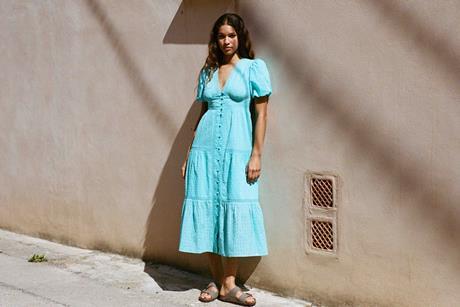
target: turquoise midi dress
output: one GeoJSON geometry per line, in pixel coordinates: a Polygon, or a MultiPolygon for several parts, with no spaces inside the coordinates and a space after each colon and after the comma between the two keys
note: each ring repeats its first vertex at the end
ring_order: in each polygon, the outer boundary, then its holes
{"type": "Polygon", "coordinates": [[[208,108],[198,124],[186,164],[185,185],[185,194],[181,215],[179,251],[191,253],[211,252],[228,257],[261,256],[268,254],[263,215],[259,201],[259,181],[252,184],[247,183],[246,168],[251,155],[253,140],[253,129],[250,110],[251,99],[255,97],[269,96],[272,92],[269,73],[265,62],[259,58],[241,58],[232,69],[223,88],[219,87],[218,68],[212,75],[211,80],[207,81],[205,69],[200,70],[196,99],[199,102],[208,102],[208,108]]]}

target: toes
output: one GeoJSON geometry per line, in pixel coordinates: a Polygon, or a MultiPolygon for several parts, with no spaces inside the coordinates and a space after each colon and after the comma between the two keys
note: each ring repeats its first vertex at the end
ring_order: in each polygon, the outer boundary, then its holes
{"type": "Polygon", "coordinates": [[[245,303],[250,304],[251,304],[255,303],[255,299],[250,293],[246,293],[250,296],[245,299],[245,303]]]}
{"type": "Polygon", "coordinates": [[[256,300],[252,297],[249,297],[245,299],[246,303],[253,304],[255,301],[256,300]]]}
{"type": "Polygon", "coordinates": [[[214,286],[210,284],[209,284],[206,289],[202,290],[202,292],[200,294],[200,299],[207,301],[210,301],[212,299],[212,295],[209,293],[204,291],[210,291],[208,290],[214,291],[218,291],[218,289],[214,286]]]}
{"type": "Polygon", "coordinates": [[[212,296],[208,293],[204,292],[201,293],[201,298],[207,300],[209,300],[211,297],[212,296]]]}
{"type": "MultiPolygon", "coordinates": [[[[256,300],[255,299],[250,293],[246,293],[250,296],[246,298],[245,301],[246,304],[251,304],[255,303],[256,300]]],[[[238,299],[243,293],[242,291],[238,291],[237,296],[238,299]]]]}

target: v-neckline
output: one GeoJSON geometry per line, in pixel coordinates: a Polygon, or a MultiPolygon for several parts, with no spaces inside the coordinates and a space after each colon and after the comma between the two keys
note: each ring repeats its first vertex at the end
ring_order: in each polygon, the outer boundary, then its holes
{"type": "Polygon", "coordinates": [[[229,74],[225,83],[221,89],[220,83],[219,76],[220,67],[217,67],[216,74],[217,86],[220,91],[220,92],[224,92],[224,89],[225,91],[227,85],[231,79],[231,76],[232,78],[234,72],[237,68],[238,64],[244,59],[242,58],[239,59],[237,63],[235,63],[233,68],[229,74]]]}

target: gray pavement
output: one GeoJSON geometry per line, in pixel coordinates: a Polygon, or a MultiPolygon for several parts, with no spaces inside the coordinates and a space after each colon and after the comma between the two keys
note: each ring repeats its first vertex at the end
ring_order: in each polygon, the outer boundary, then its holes
{"type": "MultiPolygon", "coordinates": [[[[204,277],[164,265],[149,265],[141,260],[109,253],[72,247],[7,231],[0,229],[0,306],[237,306],[219,301],[204,303],[197,300],[200,290],[208,281],[204,277]],[[29,257],[34,254],[46,254],[48,261],[39,263],[28,262],[29,257]]],[[[306,301],[290,298],[281,297],[276,294],[245,285],[257,300],[256,306],[313,306],[306,301]]]]}

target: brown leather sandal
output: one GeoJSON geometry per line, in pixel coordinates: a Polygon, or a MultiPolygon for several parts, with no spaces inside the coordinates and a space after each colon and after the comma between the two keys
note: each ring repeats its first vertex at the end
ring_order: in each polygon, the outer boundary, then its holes
{"type": "Polygon", "coordinates": [[[254,302],[246,302],[247,297],[253,297],[252,294],[244,292],[237,286],[236,286],[230,290],[225,296],[219,295],[218,299],[225,302],[228,302],[244,306],[253,306],[257,303],[256,302],[254,297],[254,302]],[[236,297],[236,295],[240,290],[243,293],[238,297],[236,297]]]}
{"type": "Polygon", "coordinates": [[[201,291],[199,298],[200,301],[205,302],[209,302],[213,301],[218,297],[219,293],[217,285],[213,282],[210,282],[206,288],[202,290],[201,291]],[[205,297],[207,298],[202,297],[203,292],[204,293],[206,293],[210,295],[210,298],[205,297]],[[210,288],[214,286],[218,290],[211,290],[210,288]]]}

